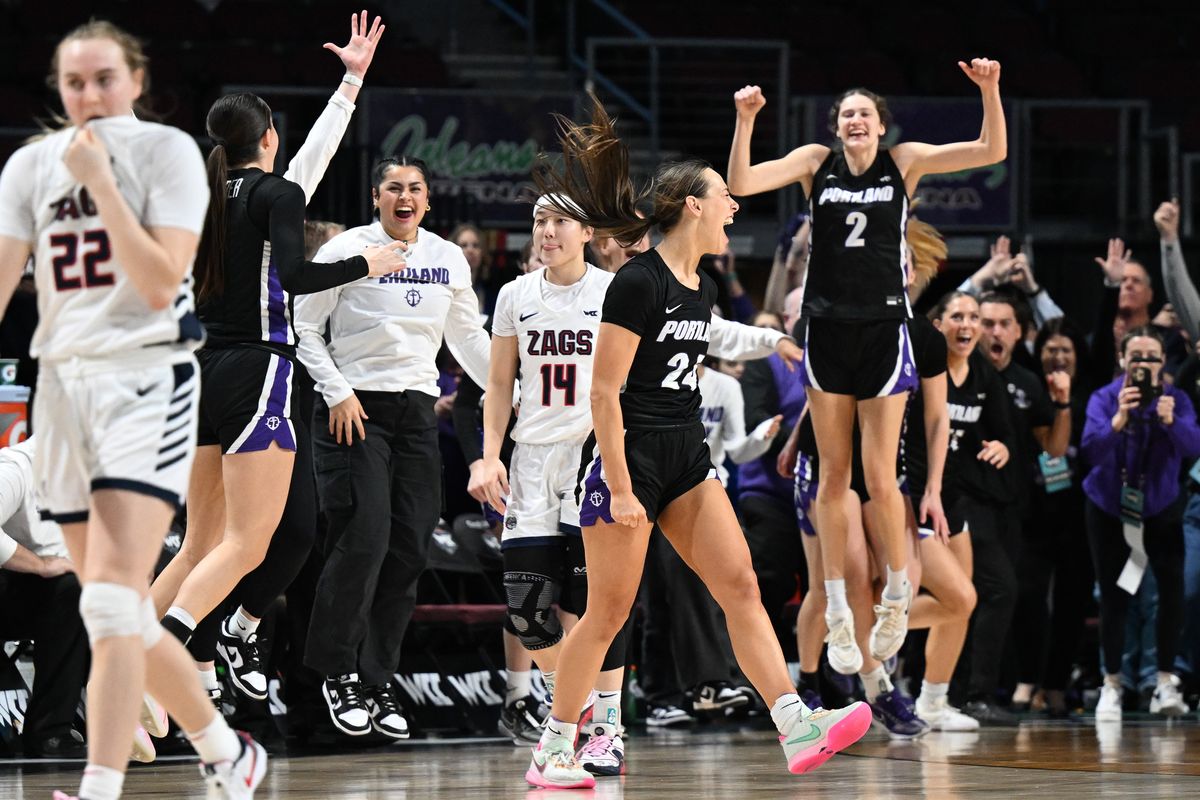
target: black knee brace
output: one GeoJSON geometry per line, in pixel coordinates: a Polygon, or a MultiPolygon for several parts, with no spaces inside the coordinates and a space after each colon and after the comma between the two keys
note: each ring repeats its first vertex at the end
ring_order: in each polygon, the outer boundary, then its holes
{"type": "Polygon", "coordinates": [[[564,636],[561,623],[554,608],[560,589],[554,580],[544,575],[521,571],[505,571],[504,582],[508,604],[508,620],[526,650],[541,650],[557,644],[564,636]]]}

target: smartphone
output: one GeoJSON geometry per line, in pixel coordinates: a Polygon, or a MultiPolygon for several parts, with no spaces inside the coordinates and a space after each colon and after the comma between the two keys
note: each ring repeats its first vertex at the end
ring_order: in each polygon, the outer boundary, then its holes
{"type": "Polygon", "coordinates": [[[1162,392],[1162,387],[1154,378],[1152,370],[1147,366],[1134,363],[1129,370],[1129,384],[1137,388],[1140,394],[1139,408],[1147,408],[1153,405],[1162,392]]]}

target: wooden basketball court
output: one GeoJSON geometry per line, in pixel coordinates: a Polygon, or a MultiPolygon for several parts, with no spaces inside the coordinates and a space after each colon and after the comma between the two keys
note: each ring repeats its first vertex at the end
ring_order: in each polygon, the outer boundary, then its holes
{"type": "MultiPolygon", "coordinates": [[[[1146,722],[1097,728],[1090,723],[1024,724],[1018,729],[989,729],[976,734],[932,733],[915,742],[892,742],[875,733],[809,776],[789,776],[772,732],[762,727],[729,727],[635,733],[627,741],[629,774],[622,779],[601,779],[593,791],[554,792],[532,789],[522,781],[529,750],[491,739],[410,742],[379,750],[317,755],[273,754],[270,775],[256,796],[268,800],[275,798],[420,799],[591,797],[604,799],[817,798],[933,798],[947,800],[972,797],[1051,798],[1200,798],[1200,725],[1192,721],[1180,723],[1146,722]]],[[[0,766],[0,798],[46,800],[54,789],[75,790],[81,765],[23,762],[10,767],[0,766]]],[[[131,769],[126,785],[126,798],[203,798],[205,793],[194,762],[176,761],[131,769]]]]}

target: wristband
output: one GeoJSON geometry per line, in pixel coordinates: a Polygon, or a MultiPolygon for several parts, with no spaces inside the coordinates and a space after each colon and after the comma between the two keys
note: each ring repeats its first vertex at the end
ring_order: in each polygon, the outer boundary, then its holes
{"type": "Polygon", "coordinates": [[[1071,405],[1069,401],[1067,402],[1062,402],[1052,401],[1052,405],[1057,409],[1063,410],[1064,409],[1070,409],[1071,405]]]}
{"type": "Polygon", "coordinates": [[[342,77],[342,82],[357,87],[363,87],[363,79],[348,72],[342,77]]]}

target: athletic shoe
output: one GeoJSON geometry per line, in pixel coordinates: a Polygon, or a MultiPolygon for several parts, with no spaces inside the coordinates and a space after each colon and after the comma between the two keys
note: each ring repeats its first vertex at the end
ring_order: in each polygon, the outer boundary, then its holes
{"type": "Polygon", "coordinates": [[[848,611],[838,617],[827,614],[825,618],[828,628],[828,634],[824,640],[828,644],[827,657],[830,664],[836,672],[846,675],[855,675],[862,669],[863,657],[855,637],[854,621],[852,612],[848,611]]]}
{"type": "Polygon", "coordinates": [[[410,734],[407,722],[400,707],[392,686],[389,682],[381,685],[371,686],[366,685],[362,686],[366,710],[370,717],[371,728],[390,738],[400,740],[409,738],[410,734]]]}
{"type": "Polygon", "coordinates": [[[577,754],[578,763],[584,770],[598,777],[617,776],[625,774],[624,753],[623,741],[612,725],[597,723],[585,732],[589,737],[577,754]]]}
{"type": "Polygon", "coordinates": [[[134,735],[133,746],[130,757],[131,760],[141,763],[151,763],[155,761],[156,757],[156,749],[150,736],[144,727],[140,725],[135,729],[134,735]]]}
{"type": "Polygon", "coordinates": [[[650,727],[659,728],[687,725],[696,721],[690,714],[674,705],[652,706],[645,723],[650,727]]]}
{"type": "Polygon", "coordinates": [[[1020,724],[1018,718],[1008,710],[985,700],[974,700],[968,702],[962,709],[962,713],[975,719],[983,726],[996,727],[1014,727],[1020,724]]]}
{"type": "Polygon", "coordinates": [[[907,698],[902,695],[898,689],[894,688],[890,691],[878,694],[875,701],[869,703],[875,722],[884,727],[892,738],[903,739],[912,739],[923,735],[929,731],[929,725],[915,713],[907,698]]]}
{"type": "Polygon", "coordinates": [[[326,678],[322,686],[322,693],[328,707],[331,719],[335,727],[347,735],[356,736],[366,735],[372,729],[372,719],[360,694],[361,690],[357,673],[351,673],[345,675],[326,678]]]}
{"type": "Polygon", "coordinates": [[[52,800],[80,800],[80,798],[73,796],[68,795],[61,791],[56,790],[53,794],[52,800]]]}
{"type": "Polygon", "coordinates": [[[215,688],[210,690],[205,690],[210,702],[214,707],[218,714],[224,716],[225,712],[223,700],[223,691],[219,688],[215,688]]]}
{"type": "Polygon", "coordinates": [[[882,662],[896,655],[903,644],[908,630],[908,616],[912,598],[912,584],[908,583],[905,597],[899,600],[892,600],[884,596],[879,604],[874,607],[876,620],[870,632],[869,647],[872,656],[882,662]]]}
{"type": "Polygon", "coordinates": [[[162,738],[167,735],[169,727],[169,721],[167,713],[163,707],[148,694],[144,694],[142,706],[139,718],[139,723],[152,737],[162,738]]]}
{"type": "Polygon", "coordinates": [[[580,765],[569,742],[556,738],[549,745],[543,740],[533,749],[531,762],[525,775],[526,781],[533,786],[543,788],[566,789],[595,787],[595,778],[580,765]]]}
{"type": "Polygon", "coordinates": [[[870,727],[872,719],[870,707],[865,702],[857,702],[846,708],[833,711],[822,710],[812,712],[807,715],[797,714],[787,732],[779,738],[787,759],[789,771],[794,774],[803,774],[818,768],[836,753],[848,747],[860,739],[870,727]]]}
{"type": "Polygon", "coordinates": [[[267,680],[262,668],[256,633],[252,634],[245,640],[238,636],[227,632],[228,618],[220,625],[216,651],[221,660],[227,667],[229,678],[239,692],[255,700],[267,700],[267,680]]]}
{"type": "Polygon", "coordinates": [[[498,726],[500,733],[511,738],[515,745],[534,745],[540,740],[541,730],[540,703],[531,695],[506,704],[501,710],[498,726]]]}
{"type": "Polygon", "coordinates": [[[1095,722],[1121,722],[1123,713],[1123,707],[1122,690],[1105,682],[1101,687],[1099,699],[1095,709],[1095,722]]]}
{"type": "Polygon", "coordinates": [[[747,705],[751,699],[748,695],[735,689],[727,682],[721,681],[700,684],[696,689],[693,699],[693,711],[702,713],[723,711],[727,709],[736,709],[747,705]]]}
{"type": "Polygon", "coordinates": [[[200,770],[207,784],[209,800],[249,800],[253,798],[255,789],[261,782],[266,773],[268,756],[264,748],[244,732],[238,731],[237,735],[241,744],[241,750],[237,759],[209,764],[201,763],[200,770]]]}
{"type": "Polygon", "coordinates": [[[1160,681],[1154,691],[1149,709],[1151,713],[1169,716],[1180,716],[1188,714],[1190,709],[1179,690],[1179,678],[1172,675],[1169,681],[1160,681]]]}
{"type": "Polygon", "coordinates": [[[949,704],[947,697],[943,696],[939,697],[935,700],[928,700],[922,695],[916,699],[915,708],[916,714],[929,725],[932,730],[946,732],[969,732],[978,730],[980,726],[979,721],[964,714],[956,708],[949,704]]]}

